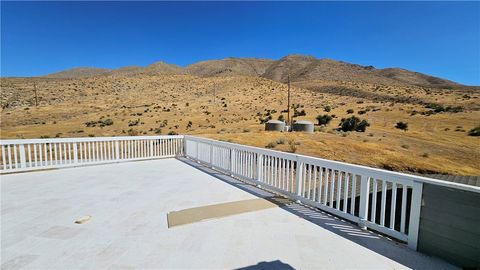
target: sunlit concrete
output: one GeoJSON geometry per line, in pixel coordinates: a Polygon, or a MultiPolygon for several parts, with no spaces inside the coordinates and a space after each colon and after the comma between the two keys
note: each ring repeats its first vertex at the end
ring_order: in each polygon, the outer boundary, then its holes
{"type": "Polygon", "coordinates": [[[405,246],[372,233],[363,231],[351,224],[328,214],[304,207],[296,203],[168,228],[166,216],[167,212],[208,205],[271,196],[272,194],[186,160],[166,159],[158,160],[15,174],[1,176],[1,269],[36,268],[76,269],[190,268],[229,269],[249,267],[253,269],[306,269],[311,268],[334,269],[391,269],[406,268],[429,269],[450,269],[454,267],[442,261],[410,250],[405,246]],[[83,224],[75,224],[74,220],[90,214],[92,219],[83,224]]]}

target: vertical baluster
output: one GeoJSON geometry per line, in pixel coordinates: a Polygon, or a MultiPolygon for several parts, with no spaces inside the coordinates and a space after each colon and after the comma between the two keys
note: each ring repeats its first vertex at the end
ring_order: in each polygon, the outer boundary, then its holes
{"type": "Polygon", "coordinates": [[[336,171],[332,169],[331,177],[330,188],[330,204],[329,206],[333,208],[334,193],[335,187],[335,180],[337,175],[337,171],[336,171]]]}
{"type": "Polygon", "coordinates": [[[55,160],[54,164],[57,165],[58,165],[58,157],[57,148],[58,144],[56,143],[53,144],[54,160],[55,160]]]}
{"type": "MultiPolygon", "coordinates": [[[[35,167],[38,167],[39,166],[38,162],[37,149],[37,144],[33,144],[34,152],[34,161],[35,167]]],[[[10,150],[8,147],[8,153],[10,158],[10,150]]]]}
{"type": "Polygon", "coordinates": [[[376,179],[372,178],[373,186],[372,199],[372,203],[371,210],[372,208],[370,220],[374,223],[376,223],[376,214],[377,196],[377,188],[378,182],[377,184],[378,179],[376,179]]]}
{"type": "Polygon", "coordinates": [[[328,201],[328,194],[329,186],[330,170],[329,168],[325,167],[325,178],[324,195],[324,205],[327,205],[328,201]]]}
{"type": "Polygon", "coordinates": [[[357,188],[356,185],[357,179],[357,175],[353,174],[352,175],[352,184],[351,205],[350,214],[355,215],[356,197],[356,192],[357,188]]]}
{"type": "Polygon", "coordinates": [[[63,164],[66,164],[68,161],[67,150],[66,143],[63,143],[63,154],[64,152],[63,156],[63,160],[64,160],[63,164]]]}
{"type": "Polygon", "coordinates": [[[47,144],[49,143],[45,143],[43,148],[44,150],[44,166],[48,166],[48,159],[47,148],[47,144]]]}
{"type": "Polygon", "coordinates": [[[73,161],[71,149],[71,143],[67,143],[68,153],[67,151],[68,155],[68,160],[69,162],[67,163],[72,163],[73,161]]]}
{"type": "Polygon", "coordinates": [[[54,165],[53,159],[52,144],[54,143],[50,143],[49,146],[49,152],[50,164],[51,166],[54,165]]]}
{"type": "Polygon", "coordinates": [[[339,210],[340,210],[341,197],[341,193],[342,181],[343,173],[342,171],[338,171],[337,178],[337,186],[336,203],[336,209],[339,210]]]}
{"type": "Polygon", "coordinates": [[[319,180],[317,195],[318,194],[317,202],[322,203],[322,194],[323,178],[323,169],[320,165],[318,168],[319,180]]]}
{"type": "Polygon", "coordinates": [[[400,229],[402,233],[405,233],[406,216],[407,194],[407,186],[404,184],[402,184],[402,198],[401,217],[401,225],[400,229]]]}
{"type": "Polygon", "coordinates": [[[287,159],[285,160],[286,164],[286,172],[285,170],[286,178],[286,188],[285,190],[289,192],[291,192],[290,183],[290,167],[291,163],[289,159],[287,159]]]}
{"type": "MultiPolygon", "coordinates": [[[[27,147],[28,163],[29,164],[28,167],[33,167],[32,161],[31,148],[31,144],[28,144],[27,147]]],[[[4,164],[3,168],[6,169],[5,162],[5,157],[4,148],[2,145],[2,155],[4,164]]]]}
{"type": "Polygon", "coordinates": [[[14,164],[16,169],[19,168],[19,164],[17,156],[17,148],[15,144],[14,144],[12,148],[14,149],[12,149],[13,153],[14,161],[13,166],[14,164]]]}
{"type": "Polygon", "coordinates": [[[346,213],[347,213],[348,203],[348,199],[349,183],[350,173],[344,172],[345,173],[344,178],[345,176],[344,189],[344,199],[343,212],[346,213]]]}
{"type": "Polygon", "coordinates": [[[311,199],[311,190],[312,174],[312,165],[306,164],[306,168],[308,171],[308,185],[307,198],[310,199],[311,199]]]}
{"type": "Polygon", "coordinates": [[[390,228],[393,229],[394,229],[395,225],[395,220],[396,206],[397,188],[397,184],[394,182],[392,182],[392,193],[391,204],[390,223],[390,228]]]}
{"type": "Polygon", "coordinates": [[[6,163],[7,158],[5,152],[5,147],[4,145],[0,145],[2,153],[2,162],[3,166],[2,168],[3,170],[7,170],[7,161],[6,163]]]}
{"type": "Polygon", "coordinates": [[[381,204],[381,210],[380,225],[384,226],[385,224],[385,220],[386,202],[387,185],[387,181],[386,180],[382,180],[382,187],[381,204]]]}
{"type": "Polygon", "coordinates": [[[312,196],[311,200],[314,201],[316,201],[316,197],[317,179],[317,166],[313,165],[312,166],[312,171],[313,169],[312,177],[313,175],[312,181],[313,179],[312,192],[312,196]]]}

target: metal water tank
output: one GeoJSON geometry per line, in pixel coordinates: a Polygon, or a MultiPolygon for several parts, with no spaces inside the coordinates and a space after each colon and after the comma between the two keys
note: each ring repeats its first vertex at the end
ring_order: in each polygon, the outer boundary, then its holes
{"type": "Polygon", "coordinates": [[[297,121],[294,123],[293,124],[293,131],[302,132],[306,132],[313,133],[314,131],[314,125],[312,122],[308,121],[303,121],[303,120],[301,121],[297,121]]]}
{"type": "Polygon", "coordinates": [[[268,131],[284,131],[285,127],[285,122],[277,120],[269,120],[269,121],[265,123],[265,130],[268,131]]]}

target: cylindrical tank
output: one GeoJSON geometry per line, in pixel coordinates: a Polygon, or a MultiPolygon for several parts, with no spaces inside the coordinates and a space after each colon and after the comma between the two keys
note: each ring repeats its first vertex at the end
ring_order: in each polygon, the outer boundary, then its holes
{"type": "Polygon", "coordinates": [[[284,131],[285,127],[285,122],[277,120],[271,120],[265,123],[265,130],[268,131],[284,131]]]}
{"type": "Polygon", "coordinates": [[[293,131],[303,132],[307,132],[312,133],[314,132],[314,125],[312,122],[308,121],[298,121],[294,123],[293,124],[293,131]]]}

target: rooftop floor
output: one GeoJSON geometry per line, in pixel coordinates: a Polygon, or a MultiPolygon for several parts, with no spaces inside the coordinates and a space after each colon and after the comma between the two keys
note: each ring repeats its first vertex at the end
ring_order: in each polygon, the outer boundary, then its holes
{"type": "Polygon", "coordinates": [[[324,212],[305,207],[293,202],[251,205],[238,212],[231,210],[247,202],[273,197],[272,194],[184,159],[157,160],[55,170],[5,175],[1,176],[1,269],[36,268],[71,269],[75,268],[130,269],[137,268],[280,269],[337,268],[389,269],[398,268],[434,269],[454,269],[454,267],[440,260],[410,250],[405,246],[368,231],[363,231],[354,225],[324,212]],[[186,209],[187,217],[180,226],[168,227],[167,213],[186,209]],[[83,224],[75,224],[74,220],[90,214],[91,219],[83,224]],[[230,204],[221,205],[227,202],[233,202],[235,207],[230,204]],[[202,215],[211,219],[201,220],[202,215]]]}

